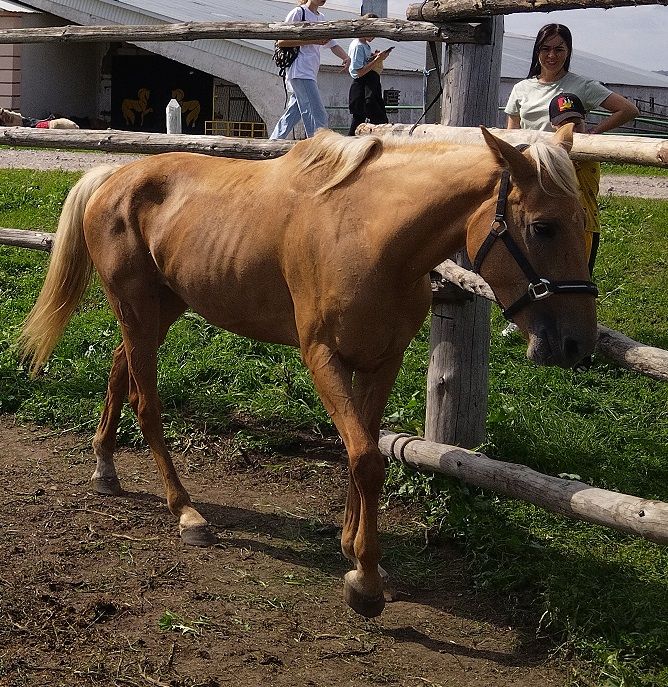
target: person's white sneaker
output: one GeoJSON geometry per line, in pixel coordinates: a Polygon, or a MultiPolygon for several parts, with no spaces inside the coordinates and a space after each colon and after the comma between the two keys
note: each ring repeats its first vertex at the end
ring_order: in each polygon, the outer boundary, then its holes
{"type": "Polygon", "coordinates": [[[501,331],[501,336],[506,337],[507,337],[514,333],[518,331],[518,326],[513,322],[509,322],[507,326],[501,331]]]}

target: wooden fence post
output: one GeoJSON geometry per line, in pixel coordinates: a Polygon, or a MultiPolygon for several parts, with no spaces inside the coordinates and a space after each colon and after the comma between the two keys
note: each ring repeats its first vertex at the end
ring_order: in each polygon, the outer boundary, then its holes
{"type": "MultiPolygon", "coordinates": [[[[448,297],[435,299],[432,307],[431,330],[431,354],[427,380],[427,402],[425,428],[425,438],[430,441],[469,448],[476,447],[484,441],[486,433],[490,323],[490,303],[476,296],[471,298],[452,290],[448,297]]],[[[503,34],[503,18],[494,18],[493,23],[491,44],[482,46],[447,45],[445,65],[446,84],[442,107],[442,124],[455,126],[495,125],[497,120],[498,96],[503,34]]],[[[466,255],[464,251],[454,258],[459,265],[468,266],[466,255]]]]}

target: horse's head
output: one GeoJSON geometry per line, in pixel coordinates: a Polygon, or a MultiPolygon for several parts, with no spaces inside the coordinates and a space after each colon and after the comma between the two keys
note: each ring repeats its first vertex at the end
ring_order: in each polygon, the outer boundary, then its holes
{"type": "Polygon", "coordinates": [[[553,144],[536,143],[524,153],[483,129],[484,138],[500,166],[498,192],[473,215],[467,234],[467,250],[474,267],[489,283],[508,318],[512,318],[528,341],[527,356],[536,363],[569,367],[593,352],[597,336],[595,303],[596,289],[590,281],[585,240],[584,213],[580,200],[574,168],[568,156],[572,143],[572,126],[566,125],[555,134],[553,144]]]}

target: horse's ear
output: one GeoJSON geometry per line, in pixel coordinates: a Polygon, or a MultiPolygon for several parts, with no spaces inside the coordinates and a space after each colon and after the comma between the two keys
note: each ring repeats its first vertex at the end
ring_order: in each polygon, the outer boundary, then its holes
{"type": "Polygon", "coordinates": [[[481,126],[481,131],[486,143],[496,157],[499,164],[504,167],[508,168],[513,178],[518,182],[525,178],[535,178],[537,172],[535,168],[523,154],[513,146],[505,141],[492,135],[484,126],[481,126]]]}
{"type": "Polygon", "coordinates": [[[570,122],[557,129],[553,136],[554,143],[560,146],[570,153],[573,145],[573,134],[575,123],[570,122]]]}

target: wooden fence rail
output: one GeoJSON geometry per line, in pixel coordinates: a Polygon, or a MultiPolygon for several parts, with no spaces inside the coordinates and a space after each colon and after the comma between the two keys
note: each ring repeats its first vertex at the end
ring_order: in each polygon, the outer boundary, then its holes
{"type": "MultiPolygon", "coordinates": [[[[72,148],[121,153],[150,154],[174,151],[183,151],[246,159],[268,159],[278,157],[288,152],[294,144],[291,140],[277,141],[231,137],[133,132],[109,129],[104,130],[33,129],[28,127],[0,127],[0,145],[23,147],[72,148]]],[[[575,134],[571,158],[575,160],[601,161],[622,164],[637,164],[668,168],[668,139],[645,138],[637,136],[575,134]]],[[[440,125],[423,125],[415,128],[414,137],[424,136],[459,143],[484,143],[478,127],[452,127],[440,125]]],[[[550,139],[551,133],[520,130],[491,129],[493,133],[514,145],[550,139]]],[[[408,136],[411,126],[399,124],[378,125],[362,124],[357,133],[371,133],[382,136],[408,136]]]]}
{"type": "MultiPolygon", "coordinates": [[[[599,324],[597,348],[601,354],[618,365],[661,381],[668,381],[668,351],[642,344],[633,340],[621,333],[603,326],[599,324]]],[[[495,297],[489,286],[480,276],[461,267],[448,259],[434,270],[452,289],[452,285],[467,292],[475,294],[495,302],[495,297]]],[[[53,234],[34,230],[21,230],[10,228],[0,228],[0,244],[48,252],[52,250],[53,234]]],[[[438,286],[434,292],[438,298],[438,286]]]]}
{"type": "Polygon", "coordinates": [[[452,446],[427,441],[417,437],[381,430],[379,445],[381,453],[421,470],[425,469],[447,475],[510,497],[526,501],[552,512],[575,519],[606,526],[623,532],[637,535],[659,544],[668,544],[668,504],[592,487],[581,482],[543,475],[526,466],[492,459],[480,453],[452,446]]]}
{"type": "Polygon", "coordinates": [[[409,20],[431,21],[435,22],[486,16],[533,12],[548,12],[558,10],[593,8],[601,8],[605,9],[641,5],[666,5],[668,0],[542,0],[538,1],[534,0],[425,0],[427,1],[409,5],[406,15],[409,20]]]}
{"type": "Polygon", "coordinates": [[[0,127],[0,144],[9,146],[51,148],[69,148],[120,153],[152,154],[178,151],[245,159],[269,159],[279,157],[289,151],[294,144],[291,140],[276,141],[207,135],[170,134],[134,132],[115,130],[90,130],[36,129],[28,127],[0,127]]]}
{"type": "Polygon", "coordinates": [[[49,252],[52,250],[54,234],[30,230],[22,230],[10,228],[0,228],[0,245],[5,245],[49,252]]]}
{"type": "Polygon", "coordinates": [[[298,24],[247,22],[199,22],[128,25],[83,26],[75,25],[52,27],[0,29],[0,44],[32,43],[123,42],[189,41],[205,39],[222,39],[313,40],[331,38],[349,38],[366,36],[381,37],[397,41],[444,41],[450,43],[487,43],[490,37],[490,25],[483,17],[474,23],[462,22],[436,23],[384,18],[369,20],[348,20],[328,21],[315,24],[305,23],[298,24]]]}
{"type": "MultiPolygon", "coordinates": [[[[575,133],[573,139],[573,147],[569,156],[574,160],[580,160],[628,164],[635,164],[668,168],[668,138],[647,138],[639,136],[606,134],[602,135],[580,134],[575,133]]],[[[412,125],[400,124],[384,124],[380,125],[362,124],[357,128],[357,134],[371,134],[390,137],[406,137],[410,135],[463,144],[485,144],[479,127],[456,127],[433,124],[420,125],[411,133],[412,125]]],[[[492,128],[488,129],[495,135],[514,145],[523,144],[530,144],[536,141],[551,141],[552,132],[523,130],[519,129],[512,130],[492,128]]]]}
{"type": "MultiPolygon", "coordinates": [[[[599,324],[598,331],[597,350],[609,360],[623,367],[660,381],[668,381],[668,351],[637,342],[621,333],[599,324]]],[[[469,293],[475,294],[493,302],[497,302],[489,285],[478,275],[458,265],[450,260],[446,260],[434,270],[445,283],[445,289],[454,285],[469,293]]],[[[438,285],[435,294],[438,295],[438,285]]]]}

